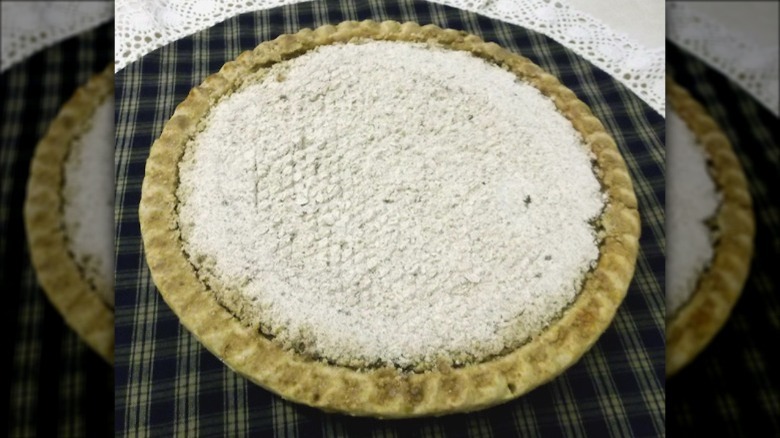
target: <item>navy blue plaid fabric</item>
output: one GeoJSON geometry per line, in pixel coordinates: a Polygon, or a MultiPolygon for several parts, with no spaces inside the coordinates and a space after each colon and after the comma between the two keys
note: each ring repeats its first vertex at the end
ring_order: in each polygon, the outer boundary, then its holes
{"type": "Polygon", "coordinates": [[[780,147],[777,128],[778,119],[735,84],[697,58],[671,44],[667,44],[667,73],[691,93],[710,113],[729,138],[746,174],[753,200],[756,223],[755,251],[750,273],[742,294],[726,324],[706,350],[668,383],[669,430],[686,437],[706,428],[715,428],[720,436],[780,436],[780,361],[777,354],[780,331],[780,298],[777,293],[780,279],[776,256],[780,253],[780,147]]]}
{"type": "Polygon", "coordinates": [[[110,436],[112,432],[113,373],[111,366],[90,349],[69,328],[38,286],[27,246],[22,212],[30,164],[35,147],[64,103],[93,75],[103,70],[113,59],[113,22],[45,49],[0,74],[0,137],[2,141],[0,152],[0,279],[3,290],[3,315],[8,349],[3,356],[3,387],[0,396],[0,433],[9,436],[110,436]]]}
{"type": "Polygon", "coordinates": [[[219,435],[332,436],[512,436],[659,436],[664,434],[664,274],[664,119],[618,82],[551,39],[534,32],[474,14],[431,3],[416,1],[390,2],[343,1],[298,4],[239,16],[154,51],[117,74],[117,167],[116,220],[117,228],[116,325],[116,431],[121,436],[219,435]],[[137,212],[145,163],[150,147],[177,106],[194,86],[237,55],[281,34],[331,23],[362,19],[412,21],[465,30],[528,57],[559,78],[592,108],[616,139],[628,163],[638,195],[643,223],[641,245],[635,278],[613,324],[582,360],[554,381],[510,403],[477,413],[425,419],[386,421],[332,415],[286,401],[238,376],[202,347],[180,324],[154,287],[145,263],[137,212]]]}

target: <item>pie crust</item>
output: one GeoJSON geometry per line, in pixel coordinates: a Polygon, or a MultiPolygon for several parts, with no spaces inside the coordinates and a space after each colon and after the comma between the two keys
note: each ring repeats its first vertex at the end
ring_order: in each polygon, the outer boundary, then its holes
{"type": "Polygon", "coordinates": [[[66,232],[64,228],[63,207],[64,199],[62,193],[65,163],[72,142],[83,133],[97,107],[114,91],[113,63],[74,93],[52,122],[47,132],[37,146],[31,165],[24,211],[24,217],[31,257],[39,282],[51,302],[67,323],[88,345],[108,362],[113,364],[114,350],[114,312],[92,288],[68,249],[66,232]]]}
{"type": "Polygon", "coordinates": [[[461,31],[408,23],[362,21],[329,25],[281,36],[239,56],[195,88],[179,106],[152,147],[147,162],[139,214],[148,265],[159,292],[185,325],[206,347],[238,373],[289,400],[326,410],[354,415],[393,418],[436,415],[477,410],[513,399],[548,381],[573,364],[588,350],[610,323],[627,290],[634,272],[640,226],[637,204],[629,173],[613,139],[584,103],[558,81],[529,60],[461,31]],[[568,308],[538,336],[508,354],[458,368],[443,364],[430,371],[406,372],[392,367],[356,369],[321,362],[282,348],[259,332],[246,326],[217,302],[214,294],[200,281],[182,249],[176,216],[178,165],[188,141],[203,127],[198,124],[212,106],[262,69],[322,45],[347,42],[357,38],[394,41],[427,42],[451,49],[466,51],[501,66],[538,88],[568,118],[594,153],[598,178],[608,198],[600,223],[603,230],[597,267],[584,279],[582,291],[568,308]]]}
{"type": "Polygon", "coordinates": [[[714,337],[727,320],[732,309],[740,295],[748,274],[752,255],[755,226],[751,199],[745,175],[727,137],[699,103],[695,101],[687,91],[668,77],[667,82],[667,98],[673,109],[693,132],[695,136],[706,152],[711,175],[721,196],[721,203],[714,217],[716,239],[712,261],[702,274],[690,299],[673,314],[667,317],[666,336],[666,374],[671,377],[695,358],[714,337]]]}

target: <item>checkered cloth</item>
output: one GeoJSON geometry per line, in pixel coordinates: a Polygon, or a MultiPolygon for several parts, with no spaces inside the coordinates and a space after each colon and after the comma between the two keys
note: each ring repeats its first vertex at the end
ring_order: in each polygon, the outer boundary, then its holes
{"type": "Polygon", "coordinates": [[[535,32],[440,5],[423,2],[340,2],[305,3],[242,15],[157,50],[117,74],[117,238],[116,421],[117,433],[126,436],[167,436],[183,433],[230,436],[271,434],[289,436],[347,435],[352,436],[508,436],[517,434],[551,436],[659,436],[664,434],[664,227],[664,119],[614,79],[559,44],[535,32]],[[616,139],[630,167],[639,200],[643,224],[641,246],[635,278],[612,325],[582,360],[554,381],[510,403],[468,415],[398,421],[383,421],[331,415],[286,401],[237,375],[201,346],[179,322],[155,289],[145,262],[137,214],[145,163],[151,145],[188,91],[237,55],[281,34],[341,21],[362,19],[412,21],[465,30],[526,56],[559,78],[592,108],[616,139]]]}
{"type": "Polygon", "coordinates": [[[746,173],[753,201],[756,223],[755,253],[746,286],[727,323],[706,350],[667,385],[670,433],[680,431],[680,436],[690,436],[705,427],[715,427],[719,436],[780,436],[780,361],[777,354],[780,343],[780,300],[777,288],[780,284],[777,256],[780,252],[780,149],[777,127],[779,120],[736,85],[698,59],[671,44],[667,44],[667,71],[705,107],[729,137],[746,173]]]}
{"type": "Polygon", "coordinates": [[[3,307],[6,345],[10,348],[2,355],[4,375],[0,411],[0,434],[11,436],[111,436],[112,430],[113,373],[111,367],[87,347],[66,325],[37,284],[35,274],[30,262],[22,214],[30,163],[35,147],[66,100],[94,74],[104,69],[113,58],[113,22],[44,50],[0,75],[0,87],[2,91],[0,122],[0,174],[2,185],[0,192],[0,282],[3,292],[3,307]]]}

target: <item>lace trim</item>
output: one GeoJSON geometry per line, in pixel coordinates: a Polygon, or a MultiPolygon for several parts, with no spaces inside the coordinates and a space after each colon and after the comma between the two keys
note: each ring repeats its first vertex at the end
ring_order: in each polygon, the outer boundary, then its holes
{"type": "Polygon", "coordinates": [[[4,71],[12,66],[42,49],[75,35],[109,21],[114,15],[113,2],[61,2],[57,1],[37,2],[22,1],[10,2],[1,3],[2,21],[0,71],[4,71]]]}
{"type": "MultiPolygon", "coordinates": [[[[647,48],[625,35],[615,31],[596,18],[570,7],[560,0],[534,0],[519,2],[512,0],[479,1],[467,0],[440,0],[439,3],[478,13],[489,17],[525,27],[547,35],[577,53],[621,82],[663,116],[665,109],[664,48],[647,48]]],[[[205,0],[124,0],[117,3],[116,38],[116,72],[146,54],[169,43],[242,13],[296,3],[301,0],[250,0],[239,2],[216,2],[205,0]]]]}
{"type": "Polygon", "coordinates": [[[306,0],[247,0],[239,2],[225,2],[209,0],[122,0],[116,2],[115,59],[115,71],[119,71],[130,63],[153,51],[170,43],[243,13],[298,3],[306,0]]]}
{"type": "Polygon", "coordinates": [[[627,87],[661,115],[665,115],[665,47],[651,48],[643,46],[627,35],[614,30],[597,18],[569,6],[560,0],[528,0],[524,1],[510,0],[434,0],[435,2],[445,4],[531,29],[545,35],[562,44],[609,74],[627,87]]]}

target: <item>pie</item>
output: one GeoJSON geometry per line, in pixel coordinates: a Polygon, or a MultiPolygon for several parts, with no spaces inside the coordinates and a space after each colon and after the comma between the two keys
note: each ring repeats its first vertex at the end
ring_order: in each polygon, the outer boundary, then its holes
{"type": "Polygon", "coordinates": [[[44,136],[37,145],[31,165],[24,211],[25,224],[32,262],[39,282],[51,302],[67,323],[88,345],[108,362],[113,362],[114,326],[113,171],[114,132],[113,89],[113,64],[78,89],[61,109],[44,136]]]}
{"type": "Polygon", "coordinates": [[[667,344],[667,375],[672,376],[696,357],[714,337],[726,321],[741,292],[747,276],[752,255],[755,229],[751,198],[745,176],[727,137],[699,103],[694,100],[687,91],[669,79],[667,83],[667,96],[671,110],[667,115],[667,212],[666,229],[668,246],[666,286],[667,320],[666,336],[667,344]]]}
{"type": "Polygon", "coordinates": [[[553,77],[527,59],[464,32],[409,23],[363,21],[329,25],[281,36],[239,56],[192,90],[167,123],[148,157],[139,213],[147,260],[156,286],[183,324],[210,350],[234,370],[287,399],[329,411],[388,418],[434,415],[476,410],[510,400],[555,377],[580,358],[608,326],[633,276],[640,226],[632,181],[615,143],[585,104],[553,77]]]}

